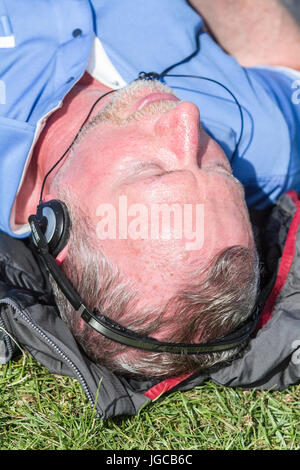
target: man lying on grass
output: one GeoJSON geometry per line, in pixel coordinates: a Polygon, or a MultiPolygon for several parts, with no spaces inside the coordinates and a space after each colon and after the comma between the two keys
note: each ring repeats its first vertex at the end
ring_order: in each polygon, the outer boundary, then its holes
{"type": "MultiPolygon", "coordinates": [[[[28,216],[36,211],[42,186],[45,181],[44,200],[60,200],[66,204],[71,218],[70,239],[57,258],[57,262],[86,305],[128,328],[161,341],[179,343],[206,343],[224,336],[239,327],[252,314],[256,299],[259,276],[258,261],[247,206],[263,210],[289,189],[300,190],[299,142],[300,138],[300,110],[291,99],[299,65],[300,29],[277,1],[270,1],[267,6],[246,1],[192,1],[193,10],[186,2],[120,2],[112,7],[109,2],[96,0],[74,5],[68,17],[68,3],[61,1],[57,12],[44,1],[32,12],[8,6],[12,27],[18,29],[20,24],[33,25],[10,49],[6,48],[1,63],[8,101],[3,105],[5,118],[26,121],[26,127],[15,131],[15,148],[7,122],[2,132],[7,155],[14,154],[16,169],[4,157],[0,173],[3,191],[7,194],[1,216],[1,229],[14,236],[28,236],[28,216]],[[171,74],[208,76],[211,82],[190,77],[162,77],[164,81],[135,80],[142,70],[162,72],[172,65],[171,74]],[[51,38],[38,24],[35,15],[51,25],[51,38]],[[92,106],[102,96],[77,138],[73,141],[92,106]],[[71,148],[66,157],[45,177],[71,143],[71,148]],[[159,222],[159,211],[168,208],[170,217],[159,222]],[[32,68],[24,67],[22,60],[32,64],[32,68]],[[43,40],[48,44],[47,54],[43,48],[43,40]],[[278,70],[273,66],[284,66],[290,69],[278,70]],[[91,21],[91,11],[95,18],[95,26],[91,21]],[[68,30],[77,22],[80,27],[68,30]],[[206,19],[205,28],[200,14],[206,19]],[[193,54],[198,40],[197,54],[193,54]]],[[[176,355],[143,351],[118,344],[90,328],[54,284],[56,303],[77,340],[92,359],[119,373],[144,376],[165,377],[195,371],[231,359],[245,347],[245,343],[228,351],[194,355],[176,355]]]]}

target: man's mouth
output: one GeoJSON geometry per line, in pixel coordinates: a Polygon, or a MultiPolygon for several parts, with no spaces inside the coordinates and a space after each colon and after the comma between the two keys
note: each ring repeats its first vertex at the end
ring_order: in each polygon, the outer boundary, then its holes
{"type": "Polygon", "coordinates": [[[179,99],[174,95],[169,93],[163,92],[155,92],[147,95],[142,98],[136,102],[133,108],[133,112],[135,112],[139,111],[151,103],[158,101],[166,101],[164,100],[173,101],[179,101],[179,99]]]}

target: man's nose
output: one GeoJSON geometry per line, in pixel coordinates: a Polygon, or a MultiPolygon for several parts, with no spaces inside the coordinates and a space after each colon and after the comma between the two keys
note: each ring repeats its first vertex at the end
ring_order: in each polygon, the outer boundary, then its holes
{"type": "Polygon", "coordinates": [[[187,166],[191,164],[197,164],[197,156],[199,149],[199,136],[200,114],[197,106],[189,102],[181,102],[173,109],[163,114],[157,122],[155,126],[155,133],[157,136],[166,138],[166,144],[171,151],[175,154],[182,165],[187,166]]]}

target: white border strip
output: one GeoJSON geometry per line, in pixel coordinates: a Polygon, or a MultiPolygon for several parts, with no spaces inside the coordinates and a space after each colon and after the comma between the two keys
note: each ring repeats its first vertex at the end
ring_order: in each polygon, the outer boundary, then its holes
{"type": "Polygon", "coordinates": [[[11,48],[15,47],[15,36],[13,35],[9,35],[11,36],[0,36],[0,48],[11,48]]]}
{"type": "Polygon", "coordinates": [[[86,70],[91,76],[103,84],[113,89],[118,89],[125,86],[127,84],[118,72],[112,63],[107,55],[101,42],[98,37],[94,36],[89,58],[86,70]]]}
{"type": "Polygon", "coordinates": [[[17,235],[22,235],[30,231],[30,227],[28,223],[21,225],[15,223],[15,208],[16,200],[18,195],[26,173],[28,167],[33,153],[34,147],[37,142],[46,123],[47,118],[55,111],[62,106],[62,101],[38,121],[36,127],[34,136],[26,161],[20,181],[13,205],[10,214],[10,227],[13,233],[17,235]]]}

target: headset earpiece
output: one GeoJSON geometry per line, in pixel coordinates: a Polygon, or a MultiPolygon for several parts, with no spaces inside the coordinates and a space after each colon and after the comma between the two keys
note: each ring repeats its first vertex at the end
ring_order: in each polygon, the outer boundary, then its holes
{"type": "Polygon", "coordinates": [[[36,217],[40,228],[44,236],[49,248],[49,252],[55,259],[66,245],[69,238],[70,230],[70,225],[71,225],[67,207],[62,201],[56,200],[51,200],[38,205],[36,217]]]}

